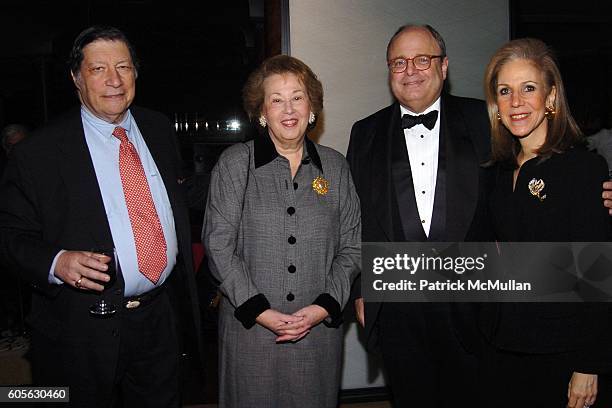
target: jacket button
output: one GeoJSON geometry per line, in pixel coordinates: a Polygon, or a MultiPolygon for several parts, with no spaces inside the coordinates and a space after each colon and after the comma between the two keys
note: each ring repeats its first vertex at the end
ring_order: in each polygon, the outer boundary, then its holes
{"type": "Polygon", "coordinates": [[[289,293],[286,297],[287,300],[291,302],[292,301],[296,298],[295,297],[292,293],[289,293]]]}
{"type": "Polygon", "coordinates": [[[296,267],[294,265],[290,265],[288,268],[288,272],[291,273],[295,273],[296,271],[296,267]]]}
{"type": "Polygon", "coordinates": [[[294,190],[297,190],[298,187],[298,183],[294,182],[293,185],[294,190]]]}
{"type": "Polygon", "coordinates": [[[293,215],[295,212],[295,208],[293,207],[288,207],[287,210],[286,210],[289,215],[293,215]]]}
{"type": "Polygon", "coordinates": [[[117,289],[115,292],[116,295],[122,295],[122,291],[121,289],[117,289]]]}
{"type": "Polygon", "coordinates": [[[296,243],[296,238],[294,236],[290,236],[288,239],[288,243],[292,245],[296,243]]]}

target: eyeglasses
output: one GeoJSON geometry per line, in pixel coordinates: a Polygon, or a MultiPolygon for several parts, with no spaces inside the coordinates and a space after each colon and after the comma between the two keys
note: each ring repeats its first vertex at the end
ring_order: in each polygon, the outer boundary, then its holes
{"type": "Polygon", "coordinates": [[[426,70],[430,68],[432,59],[437,58],[442,58],[442,55],[417,55],[412,58],[401,58],[401,57],[388,61],[388,66],[392,73],[402,73],[407,69],[408,65],[408,61],[412,61],[413,65],[416,70],[422,71],[426,70]]]}

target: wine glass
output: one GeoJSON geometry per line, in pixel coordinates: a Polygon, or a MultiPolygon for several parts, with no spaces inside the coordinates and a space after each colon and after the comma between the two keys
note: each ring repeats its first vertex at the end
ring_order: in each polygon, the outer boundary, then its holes
{"type": "Polygon", "coordinates": [[[110,280],[107,282],[98,282],[106,288],[100,293],[100,298],[92,305],[90,307],[90,314],[101,317],[107,317],[113,315],[117,310],[115,305],[104,299],[104,293],[108,291],[114,284],[117,278],[117,256],[114,248],[95,248],[90,251],[96,254],[104,255],[110,257],[110,261],[107,263],[108,269],[104,272],[110,276],[110,280]]]}

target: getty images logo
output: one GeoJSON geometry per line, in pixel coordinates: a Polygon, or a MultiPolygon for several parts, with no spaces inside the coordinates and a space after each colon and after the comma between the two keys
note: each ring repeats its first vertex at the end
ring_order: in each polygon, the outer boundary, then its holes
{"type": "Polygon", "coordinates": [[[467,271],[482,271],[485,267],[485,261],[487,256],[486,252],[483,256],[475,257],[448,256],[444,257],[440,256],[426,256],[422,253],[420,256],[414,257],[407,254],[397,254],[393,257],[377,257],[373,258],[373,265],[372,269],[373,273],[378,275],[382,274],[386,271],[405,271],[413,275],[420,271],[451,271],[459,275],[463,274],[467,271]]]}

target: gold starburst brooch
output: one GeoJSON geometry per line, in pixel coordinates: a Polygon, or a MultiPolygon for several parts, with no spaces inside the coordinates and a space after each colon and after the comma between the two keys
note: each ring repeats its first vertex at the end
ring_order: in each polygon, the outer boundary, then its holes
{"type": "Polygon", "coordinates": [[[542,190],[544,189],[545,185],[544,181],[541,179],[537,179],[533,178],[528,184],[528,187],[531,194],[536,197],[541,201],[542,201],[546,198],[546,194],[542,195],[541,194],[542,190]]]}
{"type": "Polygon", "coordinates": [[[324,178],[320,176],[317,176],[312,182],[312,187],[315,192],[320,195],[325,195],[328,193],[329,189],[329,182],[324,178]]]}

